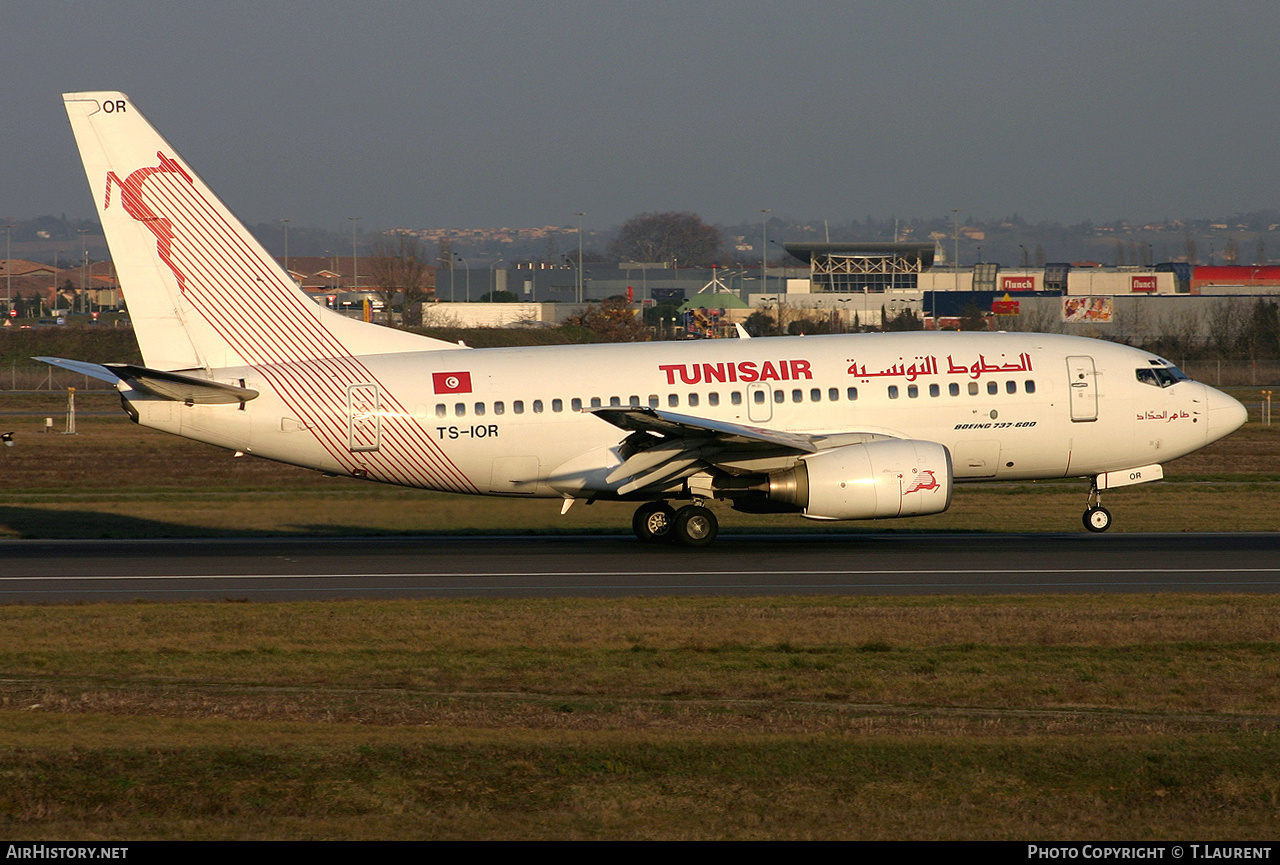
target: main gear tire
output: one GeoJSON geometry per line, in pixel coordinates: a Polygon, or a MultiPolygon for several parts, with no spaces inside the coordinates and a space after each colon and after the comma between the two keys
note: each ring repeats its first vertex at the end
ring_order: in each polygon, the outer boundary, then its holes
{"type": "Polygon", "coordinates": [[[661,543],[670,540],[674,525],[675,511],[666,501],[656,501],[643,504],[635,512],[632,525],[633,531],[638,539],[646,543],[661,543]]]}
{"type": "Polygon", "coordinates": [[[718,534],[718,521],[713,512],[707,508],[696,505],[689,505],[679,509],[675,513],[673,527],[674,537],[677,542],[687,547],[702,547],[711,544],[718,534]]]}

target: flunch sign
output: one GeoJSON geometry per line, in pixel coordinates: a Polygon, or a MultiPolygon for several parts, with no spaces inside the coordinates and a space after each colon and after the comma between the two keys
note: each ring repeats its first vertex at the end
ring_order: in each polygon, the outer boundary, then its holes
{"type": "Polygon", "coordinates": [[[1035,278],[1032,274],[1025,276],[1006,276],[1001,278],[1001,290],[1006,292],[1015,291],[1035,291],[1035,278]]]}

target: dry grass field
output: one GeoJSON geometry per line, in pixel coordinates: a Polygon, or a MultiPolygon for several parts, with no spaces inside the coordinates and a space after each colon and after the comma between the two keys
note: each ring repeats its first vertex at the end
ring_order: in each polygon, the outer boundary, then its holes
{"type": "MultiPolygon", "coordinates": [[[[0,833],[14,841],[120,841],[154,839],[1007,839],[1046,841],[1269,841],[1280,817],[1280,597],[1154,596],[398,601],[0,606],[0,833]]],[[[84,396],[77,436],[41,433],[44,415],[58,416],[66,396],[2,395],[0,409],[17,445],[0,449],[0,536],[53,538],[393,532],[628,531],[630,506],[577,508],[561,519],[556,504],[438,496],[337,479],[230,454],[137,428],[115,415],[111,396],[84,396]]],[[[1276,530],[1273,484],[1280,478],[1280,433],[1251,424],[1234,437],[1167,467],[1169,481],[1108,496],[1119,530],[1276,530]]],[[[1078,531],[1085,485],[1074,483],[963,486],[950,513],[913,522],[854,524],[836,530],[1078,531]]],[[[803,520],[725,515],[726,529],[817,530],[803,520]]]]}
{"type": "Polygon", "coordinates": [[[1271,597],[1111,597],[957,599],[677,599],[102,605],[0,608],[0,738],[0,833],[13,840],[253,839],[1011,839],[1084,842],[1202,840],[1256,842],[1272,838],[1280,805],[1279,602],[1271,597]]]}

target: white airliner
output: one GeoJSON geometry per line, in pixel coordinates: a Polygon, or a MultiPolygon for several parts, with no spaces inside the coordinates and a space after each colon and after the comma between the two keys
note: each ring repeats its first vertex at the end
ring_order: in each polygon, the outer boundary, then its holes
{"type": "Polygon", "coordinates": [[[476,350],[340,316],[310,300],[120,92],[66,93],[64,99],[146,366],[42,360],[115,383],[129,416],[146,426],[240,452],[338,475],[463,494],[562,499],[564,512],[577,499],[639,501],[632,525],[639,539],[701,546],[714,540],[719,523],[707,504],[718,499],[745,513],[790,512],[821,521],[933,515],[948,509],[955,481],[1078,477],[1091,479],[1083,524],[1103,532],[1112,519],[1099,500],[1102,490],[1161,479],[1162,465],[1239,429],[1248,416],[1239,401],[1187,377],[1163,358],[1122,345],[1061,335],[931,332],[476,350]]]}

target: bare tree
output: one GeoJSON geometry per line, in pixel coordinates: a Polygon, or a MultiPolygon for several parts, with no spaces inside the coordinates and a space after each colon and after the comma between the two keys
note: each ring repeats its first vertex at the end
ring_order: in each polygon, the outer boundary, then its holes
{"type": "Polygon", "coordinates": [[[420,240],[416,236],[400,233],[393,236],[382,235],[375,245],[371,266],[376,293],[383,301],[385,310],[390,311],[397,300],[402,304],[403,320],[406,325],[417,326],[421,324],[421,302],[434,292],[434,270],[426,261],[420,240]]]}
{"type": "Polygon", "coordinates": [[[1031,298],[1020,302],[1018,315],[1002,325],[1009,330],[1039,333],[1060,333],[1064,330],[1060,303],[1058,298],[1047,299],[1031,298]]]}
{"type": "Polygon", "coordinates": [[[566,324],[584,327],[594,332],[602,342],[626,342],[645,341],[649,339],[649,332],[643,321],[637,314],[637,310],[624,300],[609,298],[595,304],[590,304],[579,314],[565,319],[566,324]]]}
{"type": "Polygon", "coordinates": [[[1224,298],[1212,304],[1206,317],[1207,333],[1207,347],[1221,360],[1232,356],[1242,337],[1246,315],[1239,303],[1234,298],[1224,298]]]}
{"type": "Polygon", "coordinates": [[[1187,262],[1193,265],[1198,264],[1198,244],[1191,234],[1187,233],[1184,238],[1184,255],[1187,262]]]}
{"type": "Polygon", "coordinates": [[[623,224],[616,239],[610,246],[610,254],[619,259],[654,262],[676,260],[690,265],[711,263],[722,245],[722,237],[718,229],[703,222],[701,218],[692,213],[669,212],[640,214],[623,224]]]}

